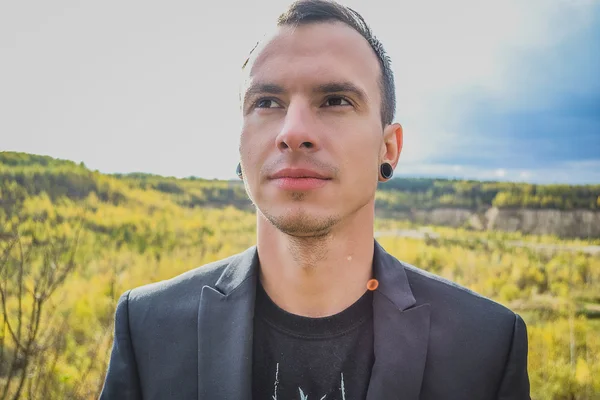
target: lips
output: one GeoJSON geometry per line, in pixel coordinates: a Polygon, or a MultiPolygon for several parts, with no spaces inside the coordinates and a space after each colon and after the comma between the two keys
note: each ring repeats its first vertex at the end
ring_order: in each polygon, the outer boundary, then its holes
{"type": "Polygon", "coordinates": [[[330,178],[325,175],[313,170],[300,168],[296,169],[287,168],[281,170],[270,176],[270,179],[280,179],[285,178],[306,179],[310,178],[314,179],[329,180],[330,178]]]}
{"type": "Polygon", "coordinates": [[[298,168],[294,169],[286,168],[288,169],[283,169],[270,176],[270,180],[276,184],[281,189],[295,191],[305,191],[320,188],[326,185],[331,179],[326,175],[313,170],[298,168]]]}

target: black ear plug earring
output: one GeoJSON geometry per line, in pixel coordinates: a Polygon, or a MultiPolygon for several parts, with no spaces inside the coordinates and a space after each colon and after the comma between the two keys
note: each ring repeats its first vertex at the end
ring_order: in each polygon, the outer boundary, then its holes
{"type": "Polygon", "coordinates": [[[380,174],[383,179],[390,179],[393,175],[393,168],[391,164],[386,162],[385,162],[380,165],[380,174]]]}
{"type": "Polygon", "coordinates": [[[236,173],[239,178],[242,179],[243,177],[241,166],[241,165],[239,162],[236,169],[236,173]]]}

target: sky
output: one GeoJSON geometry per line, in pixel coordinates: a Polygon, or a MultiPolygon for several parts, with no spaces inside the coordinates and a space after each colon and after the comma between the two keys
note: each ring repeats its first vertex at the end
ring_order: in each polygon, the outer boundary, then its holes
{"type": "MultiPolygon", "coordinates": [[[[238,94],[241,66],[251,48],[285,8],[288,1],[103,1],[32,0],[0,2],[0,151],[20,151],[72,160],[106,173],[148,172],[168,176],[234,179],[241,122],[238,94]]],[[[396,120],[404,126],[404,147],[396,175],[548,183],[600,183],[600,0],[405,1],[365,0],[344,2],[362,14],[389,53],[396,79],[397,106],[396,120]]]]}

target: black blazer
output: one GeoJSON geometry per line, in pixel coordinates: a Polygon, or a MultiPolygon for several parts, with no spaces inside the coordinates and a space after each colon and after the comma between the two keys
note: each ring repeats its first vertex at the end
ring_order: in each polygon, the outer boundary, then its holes
{"type": "MultiPolygon", "coordinates": [[[[374,347],[375,359],[366,400],[488,400],[529,399],[529,382],[527,370],[527,341],[526,326],[520,317],[506,308],[455,284],[399,261],[387,253],[376,242],[374,257],[374,275],[380,281],[373,300],[374,347]]],[[[123,294],[117,305],[113,348],[101,399],[251,400],[253,312],[259,260],[255,246],[240,254],[190,271],[172,279],[134,289],[123,294]]]]}

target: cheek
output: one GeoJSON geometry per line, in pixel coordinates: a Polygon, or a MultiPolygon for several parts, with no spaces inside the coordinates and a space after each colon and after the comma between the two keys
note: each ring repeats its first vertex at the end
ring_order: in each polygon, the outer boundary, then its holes
{"type": "Polygon", "coordinates": [[[251,135],[248,134],[248,132],[245,127],[243,127],[241,132],[239,140],[239,150],[242,161],[246,161],[246,159],[250,151],[251,151],[252,139],[251,135]]]}
{"type": "Polygon", "coordinates": [[[274,138],[269,129],[262,124],[257,124],[250,120],[245,122],[242,128],[239,144],[240,159],[245,170],[248,180],[252,181],[259,178],[261,169],[273,147],[274,138]]]}
{"type": "Polygon", "coordinates": [[[378,133],[365,129],[346,137],[340,149],[340,154],[344,161],[344,168],[356,175],[361,177],[373,175],[373,171],[378,168],[378,160],[381,144],[381,140],[378,133]]]}
{"type": "Polygon", "coordinates": [[[239,148],[242,161],[246,164],[251,164],[258,154],[260,149],[265,147],[265,135],[260,135],[256,127],[249,123],[245,123],[242,129],[240,140],[240,144],[239,148]]]}

